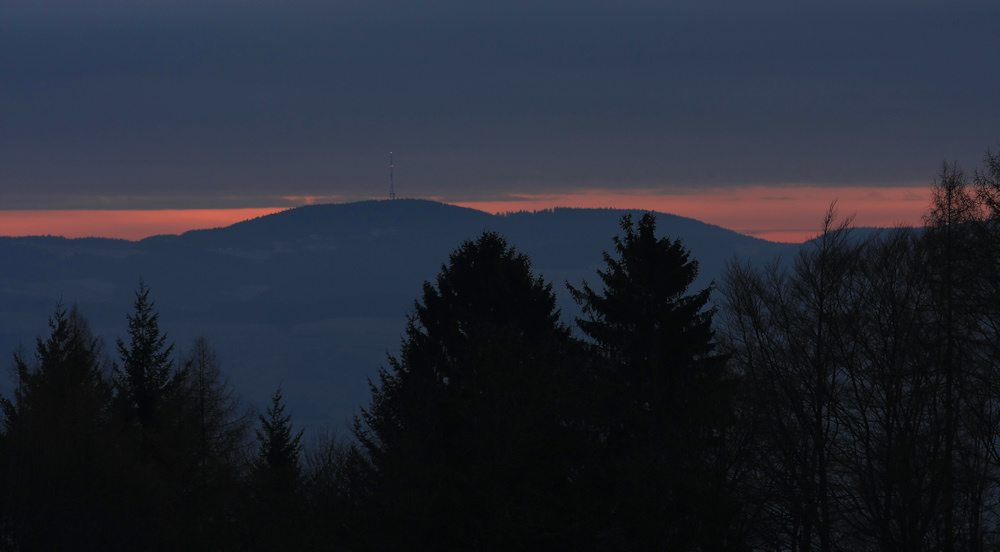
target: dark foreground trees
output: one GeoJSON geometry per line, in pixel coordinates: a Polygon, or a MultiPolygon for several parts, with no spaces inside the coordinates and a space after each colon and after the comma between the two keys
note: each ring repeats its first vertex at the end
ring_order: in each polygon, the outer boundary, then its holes
{"type": "Polygon", "coordinates": [[[434,284],[425,283],[423,296],[408,324],[400,358],[391,358],[389,370],[382,370],[370,405],[355,422],[355,434],[370,464],[372,504],[385,524],[380,531],[381,547],[395,549],[456,549],[501,550],[542,547],[549,543],[565,543],[574,538],[573,528],[562,519],[577,508],[572,502],[572,461],[577,445],[571,404],[577,384],[573,378],[577,355],[567,327],[560,324],[551,285],[533,276],[527,256],[515,252],[498,234],[486,233],[474,242],[465,242],[451,257],[434,284]]]}
{"type": "Polygon", "coordinates": [[[241,405],[206,340],[197,340],[186,354],[174,355],[144,286],[139,287],[127,337],[119,341],[120,365],[112,364],[76,309],[56,308],[49,334],[39,339],[33,355],[15,355],[16,392],[0,405],[0,549],[204,550],[457,550],[559,549],[836,551],[990,550],[1000,543],[1000,163],[990,154],[986,169],[975,173],[974,185],[953,166],[942,171],[924,230],[897,230],[864,240],[829,212],[821,234],[789,266],[733,264],[727,273],[719,315],[710,303],[710,289],[689,292],[698,266],[679,242],[657,237],[653,215],[625,219],[596,287],[569,288],[583,308],[579,340],[560,319],[551,285],[532,274],[529,260],[493,233],[461,245],[416,303],[400,350],[372,387],[372,400],[354,423],[354,444],[326,437],[304,448],[279,391],[261,417],[241,405]],[[724,319],[719,346],[711,326],[724,319]]]}
{"type": "Polygon", "coordinates": [[[129,342],[117,339],[117,348],[122,361],[122,367],[115,366],[115,375],[119,401],[141,428],[154,430],[161,427],[162,421],[161,410],[173,391],[179,386],[181,375],[172,371],[173,363],[171,357],[174,345],[168,344],[166,334],[161,335],[158,320],[159,315],[149,297],[150,291],[141,280],[134,304],[134,313],[127,315],[129,342]]]}
{"type": "Polygon", "coordinates": [[[0,544],[15,550],[220,550],[235,547],[236,509],[241,502],[249,417],[220,375],[213,351],[203,339],[196,342],[190,357],[177,364],[168,360],[169,347],[160,335],[146,288],[139,288],[135,313],[130,316],[130,345],[121,344],[124,370],[114,369],[103,351],[102,341],[92,336],[86,321],[75,307],[67,310],[59,306],[50,321],[50,336],[38,339],[34,359],[15,354],[16,391],[11,399],[2,400],[4,418],[0,441],[0,544]],[[142,387],[142,373],[159,382],[142,387]]]}
{"type": "Polygon", "coordinates": [[[590,318],[579,323],[593,341],[588,345],[571,338],[568,328],[559,322],[551,287],[532,275],[527,258],[511,249],[501,237],[488,233],[456,250],[434,284],[427,284],[408,326],[401,356],[382,371],[371,402],[354,427],[370,472],[370,515],[382,518],[379,548],[499,550],[550,547],[579,549],[684,550],[735,550],[741,541],[736,528],[738,509],[730,494],[720,454],[722,437],[730,415],[734,380],[726,376],[725,358],[714,351],[707,291],[685,295],[698,270],[681,243],[656,238],[654,216],[646,214],[636,227],[628,217],[621,223],[626,235],[615,240],[617,257],[607,256],[608,270],[600,273],[605,288],[600,294],[586,285],[574,293],[590,318]]]}
{"type": "Polygon", "coordinates": [[[17,392],[4,406],[4,425],[0,440],[0,530],[4,545],[18,550],[83,549],[119,550],[228,549],[460,549],[493,550],[540,548],[722,549],[732,544],[733,509],[720,466],[719,443],[728,418],[730,389],[722,357],[714,352],[707,290],[687,297],[697,266],[678,242],[657,239],[651,214],[634,226],[626,219],[599,293],[586,286],[577,294],[590,318],[580,322],[592,342],[577,341],[560,319],[552,286],[532,274],[529,260],[492,232],[459,247],[433,284],[427,283],[408,325],[401,353],[381,374],[370,404],[355,423],[355,446],[328,441],[305,454],[279,391],[258,421],[256,456],[249,439],[253,418],[222,377],[215,353],[203,338],[176,359],[146,287],[140,283],[126,337],[117,341],[120,364],[110,362],[76,310],[57,309],[49,338],[39,340],[34,362],[16,356],[17,392]]]}
{"type": "Polygon", "coordinates": [[[93,337],[87,324],[75,307],[68,310],[58,305],[49,323],[51,332],[45,340],[39,338],[33,359],[15,354],[17,386],[13,399],[3,401],[5,420],[0,445],[0,503],[2,507],[2,542],[24,550],[47,550],[70,549],[97,550],[108,547],[122,537],[105,520],[120,519],[125,515],[124,491],[114,471],[122,464],[115,452],[114,434],[117,424],[108,408],[111,388],[100,342],[93,337]]]}
{"type": "Polygon", "coordinates": [[[858,274],[857,256],[860,248],[844,226],[835,226],[832,209],[825,221],[823,234],[801,252],[790,273],[773,265],[764,272],[744,264],[730,267],[724,288],[727,322],[727,339],[736,369],[743,376],[742,401],[739,413],[753,447],[744,458],[747,481],[753,486],[748,497],[752,514],[780,522],[773,526],[756,525],[758,544],[778,550],[830,550],[838,533],[834,523],[839,507],[833,497],[838,496],[835,452],[842,432],[832,415],[839,406],[847,384],[839,367],[854,353],[850,325],[857,321],[848,280],[858,274]]]}
{"type": "Polygon", "coordinates": [[[746,444],[740,479],[754,523],[753,546],[762,550],[985,550],[997,547],[1000,528],[1000,432],[1000,358],[998,354],[997,215],[990,200],[997,187],[995,156],[987,155],[987,170],[978,174],[975,189],[955,166],[945,166],[934,188],[934,199],[923,230],[899,229],[865,241],[851,235],[846,225],[832,226],[832,212],[822,235],[803,251],[791,270],[732,265],[724,287],[725,338],[743,382],[738,412],[746,444]]]}
{"type": "Polygon", "coordinates": [[[304,484],[300,459],[302,447],[302,430],[295,432],[290,414],[286,413],[281,388],[274,393],[265,414],[259,415],[259,427],[255,430],[257,441],[257,453],[253,459],[250,477],[251,507],[248,515],[246,548],[250,550],[285,551],[295,551],[301,549],[305,540],[303,533],[306,527],[303,521],[305,517],[304,484]]]}
{"type": "Polygon", "coordinates": [[[588,487],[587,503],[593,508],[588,526],[602,528],[591,540],[599,549],[660,550],[721,550],[737,548],[740,538],[735,529],[738,509],[728,489],[721,450],[724,431],[730,420],[736,381],[728,376],[725,356],[716,353],[711,321],[715,310],[708,307],[710,288],[687,296],[688,289],[697,276],[697,264],[680,242],[655,237],[655,217],[647,212],[635,225],[629,215],[620,223],[625,235],[615,238],[615,256],[605,253],[606,270],[598,272],[604,288],[600,293],[585,283],[581,289],[569,288],[587,316],[577,322],[591,341],[594,365],[592,386],[596,412],[586,413],[593,440],[581,474],[588,487]]]}

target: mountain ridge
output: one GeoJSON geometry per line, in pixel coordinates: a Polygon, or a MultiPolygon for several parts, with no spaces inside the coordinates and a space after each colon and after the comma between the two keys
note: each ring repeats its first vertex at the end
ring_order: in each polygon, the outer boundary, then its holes
{"type": "MultiPolygon", "coordinates": [[[[0,238],[0,257],[8,261],[0,277],[0,354],[9,354],[21,343],[27,350],[37,335],[47,335],[46,321],[58,302],[76,303],[106,344],[125,333],[125,314],[130,312],[139,280],[144,279],[161,314],[161,326],[183,352],[199,334],[209,338],[238,392],[261,405],[279,384],[299,422],[312,430],[345,423],[368,398],[367,380],[398,348],[405,324],[425,281],[432,281],[455,248],[485,231],[496,231],[531,259],[534,273],[552,283],[567,324],[578,311],[565,290],[565,282],[597,281],[596,269],[603,267],[603,251],[612,251],[622,215],[644,213],[640,210],[562,208],[497,215],[432,201],[404,199],[304,206],[214,229],[194,230],[178,235],[155,236],[136,241],[95,238],[70,239],[54,237],[0,238]]],[[[768,242],[684,217],[657,212],[658,235],[681,240],[699,263],[700,275],[692,291],[718,280],[727,261],[737,256],[755,262],[796,251],[802,245],[768,242]]],[[[0,380],[0,393],[9,394],[11,382],[0,380]]]]}

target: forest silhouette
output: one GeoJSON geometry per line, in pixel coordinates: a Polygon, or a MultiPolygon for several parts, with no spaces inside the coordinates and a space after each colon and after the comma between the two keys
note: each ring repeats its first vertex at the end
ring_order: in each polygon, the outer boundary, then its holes
{"type": "Polygon", "coordinates": [[[110,354],[76,307],[58,304],[33,352],[15,351],[13,396],[0,398],[0,550],[749,550],[772,551],[893,550],[989,550],[1000,543],[1000,157],[987,151],[983,167],[968,176],[955,165],[942,167],[922,229],[901,228],[859,238],[831,207],[819,236],[789,265],[732,262],[718,286],[692,290],[699,266],[680,241],[657,236],[655,215],[626,216],[595,282],[565,283],[583,313],[571,325],[562,320],[552,284],[533,274],[530,259],[493,231],[459,245],[409,313],[400,351],[381,369],[347,436],[319,433],[306,443],[278,388],[263,413],[246,405],[226,379],[210,343],[201,337],[181,356],[160,326],[151,290],[140,280],[127,329],[110,354]]]}

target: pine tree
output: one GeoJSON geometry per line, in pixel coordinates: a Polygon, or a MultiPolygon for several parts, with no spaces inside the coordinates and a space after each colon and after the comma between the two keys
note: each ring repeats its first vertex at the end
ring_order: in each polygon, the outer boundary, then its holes
{"type": "Polygon", "coordinates": [[[123,365],[114,365],[115,407],[123,422],[119,446],[130,458],[131,464],[127,472],[132,479],[129,485],[142,489],[142,495],[137,497],[140,507],[135,509],[127,528],[146,537],[145,548],[166,550],[191,547],[196,536],[189,529],[193,510],[187,507],[189,498],[197,487],[197,448],[193,435],[192,412],[185,393],[185,382],[189,377],[188,370],[182,365],[175,368],[171,359],[174,349],[159,326],[159,314],[150,298],[150,289],[141,281],[135,294],[134,311],[128,315],[128,341],[119,338],[116,345],[123,365]]]}
{"type": "Polygon", "coordinates": [[[568,329],[560,322],[551,285],[532,275],[529,258],[513,249],[496,233],[485,233],[474,242],[465,242],[443,267],[434,284],[425,283],[423,297],[409,321],[400,357],[390,359],[390,370],[382,370],[370,404],[356,421],[355,434],[368,456],[374,475],[375,511],[387,512],[391,526],[383,528],[381,548],[435,548],[508,549],[514,546],[531,547],[566,540],[571,529],[560,519],[571,510],[566,502],[574,447],[571,434],[573,348],[568,329]]]}
{"type": "Polygon", "coordinates": [[[0,504],[4,505],[0,517],[0,541],[18,550],[114,550],[123,538],[116,523],[122,514],[119,474],[115,470],[114,426],[110,414],[111,389],[101,341],[93,337],[86,321],[74,306],[68,310],[58,306],[49,323],[51,331],[47,339],[38,338],[33,363],[20,354],[15,354],[15,368],[18,384],[12,401],[5,401],[6,418],[0,467],[0,504]]]}
{"type": "Polygon", "coordinates": [[[253,550],[300,550],[303,537],[302,526],[304,499],[301,462],[301,447],[302,430],[295,432],[290,415],[285,413],[282,391],[279,387],[273,395],[265,415],[259,415],[260,428],[255,429],[258,445],[258,450],[253,462],[253,470],[250,481],[253,494],[253,509],[247,519],[250,523],[245,533],[251,538],[246,547],[253,550]]]}
{"type": "Polygon", "coordinates": [[[707,308],[711,287],[688,296],[686,292],[697,276],[697,264],[680,242],[655,237],[655,216],[647,212],[635,226],[629,214],[620,221],[624,236],[614,238],[616,256],[605,253],[606,270],[598,272],[605,288],[600,293],[584,283],[581,290],[568,286],[586,315],[576,323],[591,340],[601,367],[595,377],[600,416],[596,419],[597,452],[585,473],[593,486],[592,504],[598,505],[594,523],[607,540],[601,545],[633,549],[653,549],[669,545],[676,549],[715,548],[725,546],[733,511],[725,493],[723,475],[714,454],[731,410],[733,383],[726,378],[726,358],[715,352],[714,335],[711,326],[714,309],[707,308]]]}
{"type": "Polygon", "coordinates": [[[124,398],[128,409],[142,427],[150,427],[158,425],[158,406],[169,390],[172,381],[171,372],[172,364],[170,358],[174,348],[173,344],[167,345],[167,335],[160,333],[158,322],[159,313],[154,310],[154,304],[149,298],[150,289],[145,286],[141,280],[135,294],[134,313],[127,315],[129,340],[128,345],[121,339],[117,339],[117,348],[122,360],[121,368],[115,367],[117,383],[120,397],[124,398]]]}
{"type": "Polygon", "coordinates": [[[255,468],[260,475],[265,478],[276,491],[292,490],[300,483],[301,473],[300,459],[302,430],[294,433],[290,415],[286,414],[282,391],[279,387],[272,396],[271,405],[267,408],[266,415],[259,415],[260,428],[255,430],[259,446],[255,462],[255,468]]]}

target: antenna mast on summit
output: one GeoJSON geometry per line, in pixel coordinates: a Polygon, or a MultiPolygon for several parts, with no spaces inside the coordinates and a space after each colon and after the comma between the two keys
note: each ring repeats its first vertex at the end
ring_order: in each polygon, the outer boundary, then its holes
{"type": "Polygon", "coordinates": [[[390,200],[396,199],[394,188],[393,179],[393,157],[392,159],[393,152],[390,152],[390,187],[389,196],[390,200]]]}

